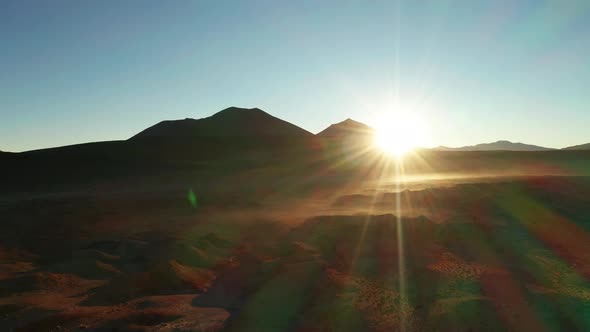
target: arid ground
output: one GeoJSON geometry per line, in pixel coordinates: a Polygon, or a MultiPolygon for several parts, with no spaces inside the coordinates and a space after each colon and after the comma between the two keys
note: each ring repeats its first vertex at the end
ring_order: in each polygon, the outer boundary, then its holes
{"type": "Polygon", "coordinates": [[[417,152],[400,162],[374,152],[355,153],[346,147],[327,142],[252,148],[247,142],[231,151],[197,146],[190,150],[179,143],[165,149],[126,142],[110,142],[2,156],[2,189],[0,199],[0,331],[304,331],[589,331],[590,327],[590,181],[588,175],[590,155],[585,151],[509,152],[417,152]]]}

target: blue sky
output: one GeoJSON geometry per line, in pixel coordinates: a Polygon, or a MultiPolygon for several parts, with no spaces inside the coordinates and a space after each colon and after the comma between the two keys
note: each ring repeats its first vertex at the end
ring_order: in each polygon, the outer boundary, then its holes
{"type": "Polygon", "coordinates": [[[130,1],[56,1],[1,0],[0,5],[0,150],[18,151],[92,141],[124,139],[163,119],[206,117],[228,106],[257,107],[315,133],[332,123],[351,118],[373,124],[385,113],[416,112],[427,125],[430,145],[460,146],[505,139],[553,147],[561,147],[590,142],[590,2],[585,0],[553,1],[444,1],[130,1]]]}

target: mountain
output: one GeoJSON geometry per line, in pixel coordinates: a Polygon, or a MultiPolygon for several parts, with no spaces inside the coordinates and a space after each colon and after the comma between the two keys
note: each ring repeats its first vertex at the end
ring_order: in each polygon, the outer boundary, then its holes
{"type": "Polygon", "coordinates": [[[588,143],[586,144],[576,145],[574,146],[563,148],[563,150],[590,150],[590,143],[588,143]]]}
{"type": "Polygon", "coordinates": [[[311,133],[286,121],[277,118],[257,108],[248,109],[235,107],[230,107],[219,112],[209,117],[198,119],[170,120],[161,122],[153,126],[146,129],[129,139],[132,140],[138,140],[158,138],[194,138],[213,137],[218,138],[241,137],[262,137],[266,138],[275,137],[289,138],[300,137],[313,137],[311,133]]]}
{"type": "Polygon", "coordinates": [[[371,145],[373,140],[374,130],[365,124],[349,118],[341,122],[333,124],[317,134],[316,137],[324,141],[327,147],[332,148],[338,147],[339,151],[342,153],[352,153],[358,151],[362,151],[366,150],[366,147],[371,145]]]}
{"type": "Polygon", "coordinates": [[[552,150],[554,149],[539,146],[526,144],[522,143],[516,143],[504,140],[501,140],[496,142],[490,143],[484,143],[471,146],[467,146],[455,148],[441,146],[434,148],[434,150],[445,151],[543,151],[552,150]]]}
{"type": "Polygon", "coordinates": [[[453,148],[445,146],[441,146],[443,145],[436,147],[435,147],[430,150],[441,151],[453,151],[461,148],[453,148]]]}
{"type": "Polygon", "coordinates": [[[330,126],[317,134],[318,137],[329,138],[341,138],[353,136],[366,136],[371,135],[375,132],[372,128],[360,122],[348,118],[348,119],[338,123],[330,125],[330,126]]]}

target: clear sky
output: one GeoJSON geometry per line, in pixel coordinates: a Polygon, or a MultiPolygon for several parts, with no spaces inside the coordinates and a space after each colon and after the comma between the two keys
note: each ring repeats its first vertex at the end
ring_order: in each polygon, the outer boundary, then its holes
{"type": "Polygon", "coordinates": [[[416,112],[428,125],[430,145],[461,146],[504,139],[554,147],[561,147],[590,142],[590,0],[519,1],[514,0],[351,1],[190,1],[186,0],[154,1],[140,0],[54,1],[0,0],[0,150],[18,151],[92,141],[125,139],[163,119],[206,117],[228,106],[257,107],[315,133],[332,123],[351,118],[373,124],[381,113],[416,112]]]}

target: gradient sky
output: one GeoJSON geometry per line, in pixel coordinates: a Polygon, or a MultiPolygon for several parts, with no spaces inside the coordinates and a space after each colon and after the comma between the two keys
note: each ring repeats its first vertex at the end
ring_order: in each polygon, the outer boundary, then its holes
{"type": "Polygon", "coordinates": [[[504,139],[554,147],[561,147],[590,142],[590,0],[546,1],[443,1],[154,1],[53,1],[1,0],[0,5],[0,150],[18,151],[92,141],[125,139],[163,119],[206,117],[228,106],[257,107],[315,133],[333,123],[350,117],[373,125],[381,113],[416,112],[428,125],[430,145],[461,146],[504,139]]]}

